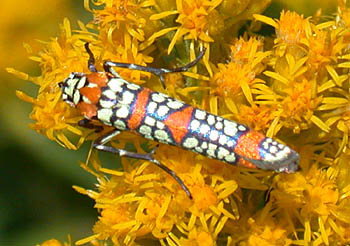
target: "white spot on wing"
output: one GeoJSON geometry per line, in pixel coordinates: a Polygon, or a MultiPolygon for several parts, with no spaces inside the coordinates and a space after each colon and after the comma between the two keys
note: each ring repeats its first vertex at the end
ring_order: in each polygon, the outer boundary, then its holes
{"type": "Polygon", "coordinates": [[[129,112],[129,110],[127,106],[121,106],[116,112],[116,117],[119,118],[126,118],[128,116],[129,112]]]}
{"type": "Polygon", "coordinates": [[[152,139],[151,135],[152,131],[152,128],[146,125],[141,125],[143,126],[140,126],[139,132],[143,135],[147,137],[152,139]]]}
{"type": "Polygon", "coordinates": [[[192,137],[188,137],[188,139],[187,137],[183,143],[183,146],[186,148],[190,149],[196,147],[198,144],[198,140],[196,138],[192,137]]]}
{"type": "Polygon", "coordinates": [[[221,130],[223,127],[223,123],[221,122],[217,122],[215,125],[216,129],[221,130]]]}
{"type": "Polygon", "coordinates": [[[222,159],[231,153],[226,149],[222,147],[219,147],[217,157],[220,159],[222,159]]]}
{"type": "Polygon", "coordinates": [[[140,88],[140,86],[132,83],[128,83],[127,86],[128,89],[133,90],[139,90],[140,88]]]}
{"type": "Polygon", "coordinates": [[[157,111],[157,114],[161,117],[165,116],[169,111],[169,108],[167,106],[163,105],[161,105],[157,111]]]}
{"type": "Polygon", "coordinates": [[[230,153],[232,154],[227,155],[224,157],[225,161],[229,162],[230,163],[234,163],[236,161],[236,157],[234,153],[230,153]]]}
{"type": "Polygon", "coordinates": [[[272,146],[269,148],[269,152],[273,153],[271,154],[276,154],[278,150],[276,146],[272,146]]]}
{"type": "Polygon", "coordinates": [[[119,119],[115,121],[114,126],[120,130],[125,130],[126,129],[126,125],[125,125],[124,121],[123,121],[119,119]]]}
{"type": "Polygon", "coordinates": [[[227,142],[227,137],[224,135],[220,135],[219,140],[219,144],[221,145],[225,145],[227,142]]]}
{"type": "Polygon", "coordinates": [[[212,158],[216,158],[215,153],[215,151],[210,149],[206,149],[208,150],[206,152],[208,156],[212,158]]]}
{"type": "Polygon", "coordinates": [[[122,103],[125,104],[131,104],[134,99],[134,94],[128,91],[124,91],[122,95],[122,103]]]}
{"type": "Polygon", "coordinates": [[[196,109],[195,112],[195,117],[200,120],[204,120],[206,116],[206,112],[198,109],[196,109]]]}
{"type": "Polygon", "coordinates": [[[158,93],[152,93],[152,97],[151,95],[153,101],[160,103],[164,101],[165,99],[165,98],[162,94],[158,93]]]}
{"type": "Polygon", "coordinates": [[[265,140],[262,144],[263,149],[268,150],[269,146],[269,143],[266,141],[265,140]]]}
{"type": "Polygon", "coordinates": [[[203,142],[201,145],[201,148],[206,149],[208,148],[208,146],[207,142],[203,142]]]}
{"type": "Polygon", "coordinates": [[[227,135],[232,137],[236,135],[238,130],[237,129],[237,124],[235,122],[227,121],[229,120],[224,120],[224,133],[227,135]]]}
{"type": "Polygon", "coordinates": [[[162,130],[156,130],[154,134],[156,136],[154,137],[162,141],[169,141],[169,137],[166,131],[162,130]]]}
{"type": "Polygon", "coordinates": [[[110,122],[110,119],[113,113],[113,111],[111,109],[103,108],[97,111],[97,117],[100,121],[105,122],[110,122]]]}
{"type": "Polygon", "coordinates": [[[115,104],[113,101],[99,100],[99,102],[101,106],[101,107],[106,108],[112,108],[115,104]]]}
{"type": "Polygon", "coordinates": [[[208,115],[207,121],[209,125],[211,125],[215,124],[215,117],[212,115],[208,115]]]}
{"type": "Polygon", "coordinates": [[[156,105],[158,104],[154,102],[150,102],[147,107],[147,111],[150,113],[154,113],[158,105],[156,105]]]}
{"type": "Polygon", "coordinates": [[[227,142],[227,146],[229,147],[233,147],[234,143],[231,139],[230,141],[227,142]]]}
{"type": "Polygon", "coordinates": [[[209,143],[208,147],[210,148],[208,149],[215,151],[217,149],[217,145],[210,143],[209,143]]]}
{"type": "Polygon", "coordinates": [[[108,85],[111,90],[115,92],[121,92],[122,90],[122,86],[126,83],[123,79],[119,78],[113,78],[109,80],[108,85]]]}
{"type": "Polygon", "coordinates": [[[117,94],[111,90],[104,90],[102,94],[108,98],[112,100],[116,99],[117,98],[117,94]]]}
{"type": "Polygon", "coordinates": [[[207,155],[213,158],[216,158],[215,152],[217,147],[217,145],[210,143],[209,143],[207,151],[207,155]]]}
{"type": "Polygon", "coordinates": [[[195,151],[199,153],[202,153],[203,151],[203,149],[199,147],[195,147],[195,151]]]}
{"type": "Polygon", "coordinates": [[[218,131],[214,130],[210,131],[210,132],[209,136],[210,140],[215,141],[217,141],[218,137],[219,139],[219,135],[218,131]]]}
{"type": "Polygon", "coordinates": [[[184,104],[182,102],[176,101],[169,101],[167,104],[167,106],[173,109],[177,109],[181,108],[184,104]]]}
{"type": "Polygon", "coordinates": [[[150,126],[154,126],[156,121],[154,118],[147,116],[146,115],[145,122],[146,124],[150,126]]]}
{"type": "Polygon", "coordinates": [[[207,124],[202,124],[200,128],[200,133],[203,135],[205,135],[209,132],[210,128],[207,124]]]}
{"type": "Polygon", "coordinates": [[[190,128],[194,131],[198,129],[200,125],[200,121],[196,120],[192,120],[190,124],[190,128]]]}
{"type": "Polygon", "coordinates": [[[238,130],[241,131],[245,131],[248,129],[246,127],[240,124],[238,126],[238,130]]]}
{"type": "Polygon", "coordinates": [[[159,129],[164,129],[165,125],[165,124],[159,121],[156,122],[156,127],[159,129]]]}

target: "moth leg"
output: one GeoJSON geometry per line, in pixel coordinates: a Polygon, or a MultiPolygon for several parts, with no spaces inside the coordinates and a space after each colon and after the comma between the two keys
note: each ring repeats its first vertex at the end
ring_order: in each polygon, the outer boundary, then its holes
{"type": "MultiPolygon", "coordinates": [[[[143,71],[152,73],[158,76],[159,76],[161,82],[164,88],[165,88],[164,78],[163,75],[167,73],[183,72],[186,71],[198,63],[204,55],[206,50],[204,48],[195,59],[187,64],[181,67],[173,68],[172,69],[158,68],[151,67],[138,65],[130,63],[125,63],[109,61],[105,61],[103,66],[105,71],[108,72],[112,73],[114,75],[118,74],[111,68],[114,67],[127,68],[127,69],[143,71]]],[[[116,77],[120,77],[119,75],[116,77]]]]}
{"type": "Polygon", "coordinates": [[[92,123],[91,124],[91,120],[85,118],[81,120],[78,123],[79,126],[84,127],[90,129],[95,129],[95,132],[101,132],[103,130],[103,126],[96,125],[92,123]]]}
{"type": "Polygon", "coordinates": [[[95,66],[95,59],[93,54],[89,47],[89,43],[85,43],[85,45],[84,46],[86,50],[89,55],[88,65],[88,69],[92,72],[98,72],[95,66]]]}
{"type": "Polygon", "coordinates": [[[145,160],[149,161],[153,163],[162,169],[174,178],[179,184],[189,198],[192,199],[192,196],[189,190],[182,180],[179,178],[175,172],[164,165],[154,158],[153,155],[156,149],[155,147],[151,152],[145,154],[141,153],[131,152],[123,149],[113,148],[115,147],[104,145],[107,143],[114,137],[120,133],[120,131],[116,129],[111,131],[100,137],[93,142],[93,148],[106,152],[112,153],[118,155],[122,157],[123,156],[131,158],[145,160]]]}

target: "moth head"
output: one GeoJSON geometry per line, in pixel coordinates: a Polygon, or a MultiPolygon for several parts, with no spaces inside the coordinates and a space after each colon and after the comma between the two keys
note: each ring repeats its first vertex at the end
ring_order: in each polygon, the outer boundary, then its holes
{"type": "Polygon", "coordinates": [[[62,100],[69,104],[70,106],[75,107],[81,100],[81,95],[79,91],[79,89],[85,86],[86,82],[86,78],[85,74],[79,73],[71,73],[68,77],[58,84],[62,92],[62,100]]]}

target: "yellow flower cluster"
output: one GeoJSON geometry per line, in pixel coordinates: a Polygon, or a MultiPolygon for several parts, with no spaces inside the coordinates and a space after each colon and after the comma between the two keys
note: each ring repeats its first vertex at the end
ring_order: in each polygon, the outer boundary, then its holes
{"type": "Polygon", "coordinates": [[[61,243],[61,242],[55,239],[53,239],[47,240],[42,243],[39,245],[36,246],[69,246],[73,245],[71,243],[71,239],[72,238],[68,237],[68,242],[61,243]]]}
{"type": "MultiPolygon", "coordinates": [[[[201,48],[208,48],[201,64],[188,73],[166,76],[166,92],[157,79],[142,71],[117,69],[123,78],[180,99],[200,108],[242,123],[290,145],[301,154],[300,170],[295,174],[275,174],[266,171],[238,168],[173,147],[162,145],[157,149],[156,158],[176,172],[193,194],[191,201],[171,177],[147,161],[122,159],[122,170],[103,169],[96,152],[92,152],[89,163],[81,163],[82,167],[98,179],[97,191],[74,187],[79,192],[92,198],[100,215],[93,229],[93,235],[78,241],[77,244],[105,245],[107,241],[114,245],[169,245],[173,246],[250,245],[345,245],[350,243],[350,150],[349,136],[350,120],[349,70],[350,66],[350,13],[345,0],[338,0],[339,9],[334,19],[324,21],[321,16],[307,17],[284,10],[278,20],[259,15],[271,1],[195,0],[84,0],[85,8],[93,14],[94,20],[87,25],[78,22],[80,29],[72,31],[68,20],[64,20],[59,36],[45,43],[43,51],[32,59],[38,62],[42,70],[42,76],[33,78],[12,69],[8,71],[40,85],[37,98],[32,98],[21,92],[16,93],[20,98],[33,104],[31,118],[35,121],[31,127],[67,148],[76,149],[85,141],[95,139],[101,134],[89,129],[80,128],[77,123],[81,118],[77,112],[60,100],[60,91],[57,85],[72,71],[87,72],[87,55],[83,47],[85,42],[89,42],[100,70],[103,60],[109,60],[161,67],[179,66],[193,59],[201,48]],[[275,37],[260,37],[249,28],[243,38],[236,38],[239,30],[251,18],[275,28],[275,37]]],[[[122,148],[132,142],[137,152],[143,152],[155,144],[124,132],[112,146],[122,148]]]]}

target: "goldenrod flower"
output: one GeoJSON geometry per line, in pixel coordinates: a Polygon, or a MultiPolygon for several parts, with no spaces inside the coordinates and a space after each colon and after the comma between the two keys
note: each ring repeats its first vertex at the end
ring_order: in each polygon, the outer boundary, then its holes
{"type": "Polygon", "coordinates": [[[230,212],[225,205],[239,186],[230,178],[224,178],[228,173],[227,167],[217,166],[213,163],[212,168],[216,169],[216,175],[210,175],[203,165],[203,161],[196,160],[194,154],[188,155],[175,153],[174,147],[162,146],[157,157],[161,161],[167,160],[167,166],[175,171],[189,187],[193,195],[193,201],[189,200],[183,190],[178,189],[178,185],[166,172],[158,173],[157,168],[148,162],[139,162],[136,168],[130,161],[123,161],[124,172],[120,172],[102,168],[98,162],[94,160],[94,165],[98,171],[111,175],[109,179],[95,172],[99,182],[99,191],[97,192],[75,187],[77,191],[90,196],[96,201],[96,208],[100,209],[101,216],[94,227],[94,235],[78,242],[80,244],[96,239],[105,240],[109,238],[116,244],[131,245],[137,238],[151,233],[154,238],[166,242],[170,241],[177,245],[182,245],[178,242],[195,241],[199,243],[205,238],[210,238],[214,244],[227,220],[237,220],[237,211],[230,212]],[[180,155],[180,160],[174,157],[180,155]]]}
{"type": "Polygon", "coordinates": [[[342,223],[349,224],[350,220],[348,216],[349,209],[345,209],[349,202],[345,195],[340,195],[349,188],[339,190],[337,186],[338,178],[339,173],[338,168],[330,168],[326,171],[321,170],[313,166],[305,175],[299,173],[293,176],[284,177],[283,180],[279,178],[275,180],[277,188],[271,192],[271,199],[275,199],[279,210],[288,217],[288,221],[298,220],[303,225],[304,231],[303,237],[306,242],[310,242],[314,238],[320,233],[321,240],[327,245],[331,236],[345,239],[345,235],[342,231],[342,223]]]}
{"type": "MultiPolygon", "coordinates": [[[[163,12],[157,13],[150,17],[153,20],[159,20],[164,19],[164,22],[167,27],[153,34],[146,43],[149,44],[153,43],[155,39],[160,37],[170,32],[175,32],[170,41],[168,48],[168,54],[172,51],[176,43],[180,40],[190,40],[190,45],[191,57],[194,58],[194,48],[198,45],[208,49],[212,43],[216,40],[220,43],[225,35],[231,32],[236,33],[238,29],[236,25],[233,30],[233,25],[239,23],[240,20],[251,18],[252,12],[250,11],[262,11],[266,8],[269,1],[258,1],[242,2],[238,4],[234,1],[212,0],[176,0],[176,10],[172,9],[174,1],[164,1],[167,3],[160,6],[167,8],[163,12]],[[178,26],[169,25],[168,17],[174,15],[178,15],[175,21],[181,25],[178,26]]],[[[209,63],[209,49],[208,52],[204,57],[203,61],[209,74],[212,75],[212,71],[209,63]]]]}
{"type": "Polygon", "coordinates": [[[281,117],[286,127],[293,128],[294,131],[297,132],[304,129],[308,129],[310,124],[312,123],[312,118],[317,116],[312,115],[314,111],[321,102],[321,97],[317,98],[313,98],[312,91],[312,84],[305,79],[305,80],[298,82],[291,83],[294,85],[289,86],[283,91],[287,96],[281,101],[283,113],[281,113],[281,117]]]}
{"type": "MultiPolygon", "coordinates": [[[[61,28],[62,33],[60,39],[55,39],[50,42],[46,43],[46,48],[38,57],[32,57],[33,60],[38,62],[42,66],[43,75],[39,77],[35,78],[27,76],[28,79],[40,86],[39,94],[35,99],[21,92],[16,93],[22,99],[33,104],[33,110],[30,118],[37,121],[30,126],[35,130],[46,135],[49,139],[54,140],[60,144],[68,148],[75,149],[82,144],[85,138],[86,134],[84,133],[74,125],[80,117],[74,109],[73,110],[61,100],[61,93],[57,85],[61,81],[73,70],[80,71],[86,71],[86,59],[83,54],[83,42],[72,35],[69,21],[65,20],[61,28]],[[67,130],[72,133],[80,137],[80,140],[74,145],[67,136],[67,130]]],[[[8,71],[22,77],[26,76],[14,70],[10,69],[8,71]]],[[[91,34],[88,34],[84,37],[88,40],[92,39],[91,34]]]]}
{"type": "MultiPolygon", "coordinates": [[[[338,35],[341,33],[337,32],[330,33],[330,32],[318,29],[315,30],[316,35],[311,36],[308,40],[307,45],[310,50],[308,54],[308,62],[310,69],[314,69],[314,73],[320,69],[324,69],[325,65],[332,64],[332,62],[337,60],[339,55],[341,55],[342,51],[346,46],[346,44],[341,37],[330,37],[330,35],[338,35]]],[[[333,24],[332,22],[328,24],[333,24]]]]}
{"type": "MultiPolygon", "coordinates": [[[[170,31],[177,30],[171,41],[168,48],[168,53],[170,53],[174,46],[177,41],[181,39],[184,35],[186,39],[199,40],[203,43],[213,42],[213,39],[208,35],[209,21],[208,17],[211,11],[213,11],[221,2],[221,0],[217,1],[203,0],[197,0],[193,1],[187,0],[180,0],[176,2],[177,11],[170,11],[152,16],[152,20],[157,20],[168,16],[174,14],[178,14],[176,21],[181,26],[174,28],[170,28],[166,31],[170,31]]],[[[161,31],[156,33],[150,38],[151,40],[161,35],[163,35],[167,32],[161,31]]],[[[207,47],[209,45],[204,45],[207,47]]]]}
{"type": "Polygon", "coordinates": [[[54,239],[49,239],[51,240],[48,240],[44,242],[41,244],[39,245],[42,246],[62,246],[62,245],[58,240],[54,239]]]}
{"type": "MultiPolygon", "coordinates": [[[[233,113],[237,119],[241,116],[241,107],[247,109],[246,102],[256,108],[256,107],[253,97],[253,90],[262,86],[265,82],[258,77],[266,67],[264,63],[271,52],[263,52],[262,47],[262,40],[252,38],[246,41],[242,39],[235,40],[235,42],[230,46],[231,52],[231,61],[227,64],[218,64],[218,68],[211,80],[212,92],[216,92],[211,97],[219,95],[224,101],[230,113],[233,113]]],[[[221,112],[221,114],[226,114],[229,112],[221,112]]],[[[266,127],[266,125],[261,127],[266,127]]]]}
{"type": "MultiPolygon", "coordinates": [[[[217,93],[219,96],[226,97],[229,95],[235,95],[235,97],[242,93],[242,87],[247,88],[256,82],[254,73],[249,65],[241,65],[233,62],[228,64],[218,64],[219,72],[215,73],[213,79],[213,83],[217,84],[217,93]]],[[[248,93],[251,94],[251,93],[248,89],[248,93]]],[[[251,97],[250,95],[247,97],[251,97]]]]}
{"type": "Polygon", "coordinates": [[[286,12],[282,11],[280,18],[276,27],[275,25],[277,38],[281,38],[281,42],[284,42],[290,44],[298,44],[310,34],[308,32],[309,24],[308,20],[303,18],[303,15],[298,15],[297,13],[288,11],[286,12]]]}
{"type": "Polygon", "coordinates": [[[53,239],[47,240],[39,245],[36,246],[69,246],[73,245],[71,243],[71,239],[69,235],[68,237],[68,242],[61,243],[61,242],[55,239],[53,239]]]}
{"type": "Polygon", "coordinates": [[[247,241],[247,245],[252,246],[287,246],[292,244],[292,240],[287,237],[287,230],[282,227],[281,225],[277,225],[273,218],[269,217],[270,218],[259,218],[258,222],[252,219],[249,220],[249,224],[251,228],[251,234],[247,241]]]}
{"type": "Polygon", "coordinates": [[[260,65],[260,69],[264,68],[263,65],[265,64],[260,64],[260,62],[270,53],[268,52],[263,53],[264,44],[263,40],[260,38],[253,37],[247,40],[246,40],[242,38],[236,39],[232,45],[230,45],[231,55],[231,61],[233,61],[239,63],[243,63],[254,64],[252,65],[259,67],[260,65]]]}
{"type": "Polygon", "coordinates": [[[151,22],[149,18],[153,12],[149,9],[154,5],[153,1],[146,0],[142,1],[128,0],[114,0],[110,1],[100,0],[96,1],[84,0],[84,5],[86,9],[94,14],[94,19],[93,24],[97,24],[100,30],[99,34],[101,39],[107,39],[106,41],[111,44],[115,43],[120,44],[126,44],[127,40],[133,38],[140,42],[144,41],[148,37],[156,30],[158,29],[158,23],[151,22]],[[90,9],[90,2],[94,5],[100,8],[90,9]],[[99,7],[103,6],[103,8],[99,7]]]}
{"type": "Polygon", "coordinates": [[[350,26],[350,11],[348,7],[347,6],[347,1],[341,0],[337,0],[337,2],[339,10],[338,12],[339,18],[337,18],[338,24],[338,25],[343,26],[347,28],[350,26]]]}
{"type": "Polygon", "coordinates": [[[263,131],[261,132],[267,131],[275,117],[272,113],[273,112],[277,110],[273,108],[273,107],[265,105],[259,106],[255,105],[251,106],[242,105],[239,110],[239,114],[237,114],[239,121],[247,125],[253,129],[257,131],[263,131]]]}

